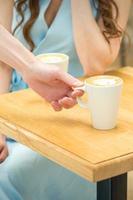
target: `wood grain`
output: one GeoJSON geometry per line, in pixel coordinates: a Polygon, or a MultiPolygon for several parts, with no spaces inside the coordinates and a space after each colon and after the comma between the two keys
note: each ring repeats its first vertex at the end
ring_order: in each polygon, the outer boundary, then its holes
{"type": "Polygon", "coordinates": [[[0,133],[6,134],[7,136],[11,137],[24,144],[45,156],[70,170],[91,181],[98,181],[129,171],[133,169],[133,102],[133,70],[130,66],[114,72],[108,72],[114,75],[120,76],[124,81],[124,86],[120,108],[117,127],[109,131],[99,131],[92,128],[91,125],[89,111],[81,108],[77,105],[72,110],[65,110],[59,113],[54,112],[48,104],[40,97],[30,89],[20,91],[0,96],[0,133]]]}

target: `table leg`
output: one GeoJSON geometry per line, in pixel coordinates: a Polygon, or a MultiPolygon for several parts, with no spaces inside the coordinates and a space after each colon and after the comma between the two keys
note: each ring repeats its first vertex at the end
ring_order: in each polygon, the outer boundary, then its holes
{"type": "Polygon", "coordinates": [[[97,200],[127,200],[127,173],[121,175],[102,181],[101,181],[97,183],[97,200]]]}

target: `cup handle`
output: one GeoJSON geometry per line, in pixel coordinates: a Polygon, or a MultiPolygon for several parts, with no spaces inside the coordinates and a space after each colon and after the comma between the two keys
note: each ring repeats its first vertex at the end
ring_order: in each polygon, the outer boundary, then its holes
{"type": "MultiPolygon", "coordinates": [[[[88,108],[88,103],[83,101],[82,98],[83,97],[77,97],[77,101],[79,106],[83,108],[88,108]]],[[[83,86],[76,87],[76,89],[80,90],[84,90],[82,91],[86,92],[86,88],[84,84],[83,86]]]]}

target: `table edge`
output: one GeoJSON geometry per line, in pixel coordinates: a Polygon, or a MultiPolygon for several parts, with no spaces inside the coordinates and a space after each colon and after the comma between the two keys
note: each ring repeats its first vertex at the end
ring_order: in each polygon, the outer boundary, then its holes
{"type": "Polygon", "coordinates": [[[64,167],[71,171],[88,180],[94,182],[100,181],[129,171],[133,170],[133,153],[130,153],[126,155],[120,156],[116,158],[112,159],[99,163],[94,164],[62,148],[61,147],[54,144],[45,139],[38,136],[17,125],[13,124],[12,124],[8,121],[0,117],[0,131],[1,133],[6,135],[25,145],[51,160],[64,167]],[[112,169],[114,169],[113,173],[112,169]],[[36,147],[38,146],[39,148],[36,147]]]}

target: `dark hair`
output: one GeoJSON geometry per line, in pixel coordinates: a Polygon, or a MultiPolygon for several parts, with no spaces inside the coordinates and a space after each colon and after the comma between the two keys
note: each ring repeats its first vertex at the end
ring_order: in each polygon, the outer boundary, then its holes
{"type": "MultiPolygon", "coordinates": [[[[119,14],[119,10],[117,5],[114,0],[98,0],[98,8],[97,8],[99,15],[102,19],[102,20],[104,27],[103,34],[107,41],[109,42],[109,39],[112,38],[121,37],[122,35],[122,30],[118,24],[117,22],[118,20],[119,14]]],[[[94,2],[96,1],[94,0],[93,0],[94,2]]]]}
{"type": "MultiPolygon", "coordinates": [[[[114,0],[93,0],[93,3],[98,5],[97,8],[99,15],[102,19],[104,27],[103,34],[108,43],[109,43],[109,39],[112,38],[120,37],[122,35],[122,31],[120,27],[118,26],[117,22],[119,14],[118,6],[117,5],[114,0]]],[[[23,34],[25,39],[29,45],[31,49],[31,51],[33,51],[35,47],[35,45],[31,37],[30,32],[33,25],[38,17],[40,10],[39,4],[39,0],[18,0],[15,2],[15,6],[17,11],[21,18],[20,22],[18,24],[14,30],[13,33],[14,34],[17,29],[24,21],[24,16],[26,3],[29,3],[30,14],[30,18],[28,20],[24,25],[23,30],[23,34]]]]}

